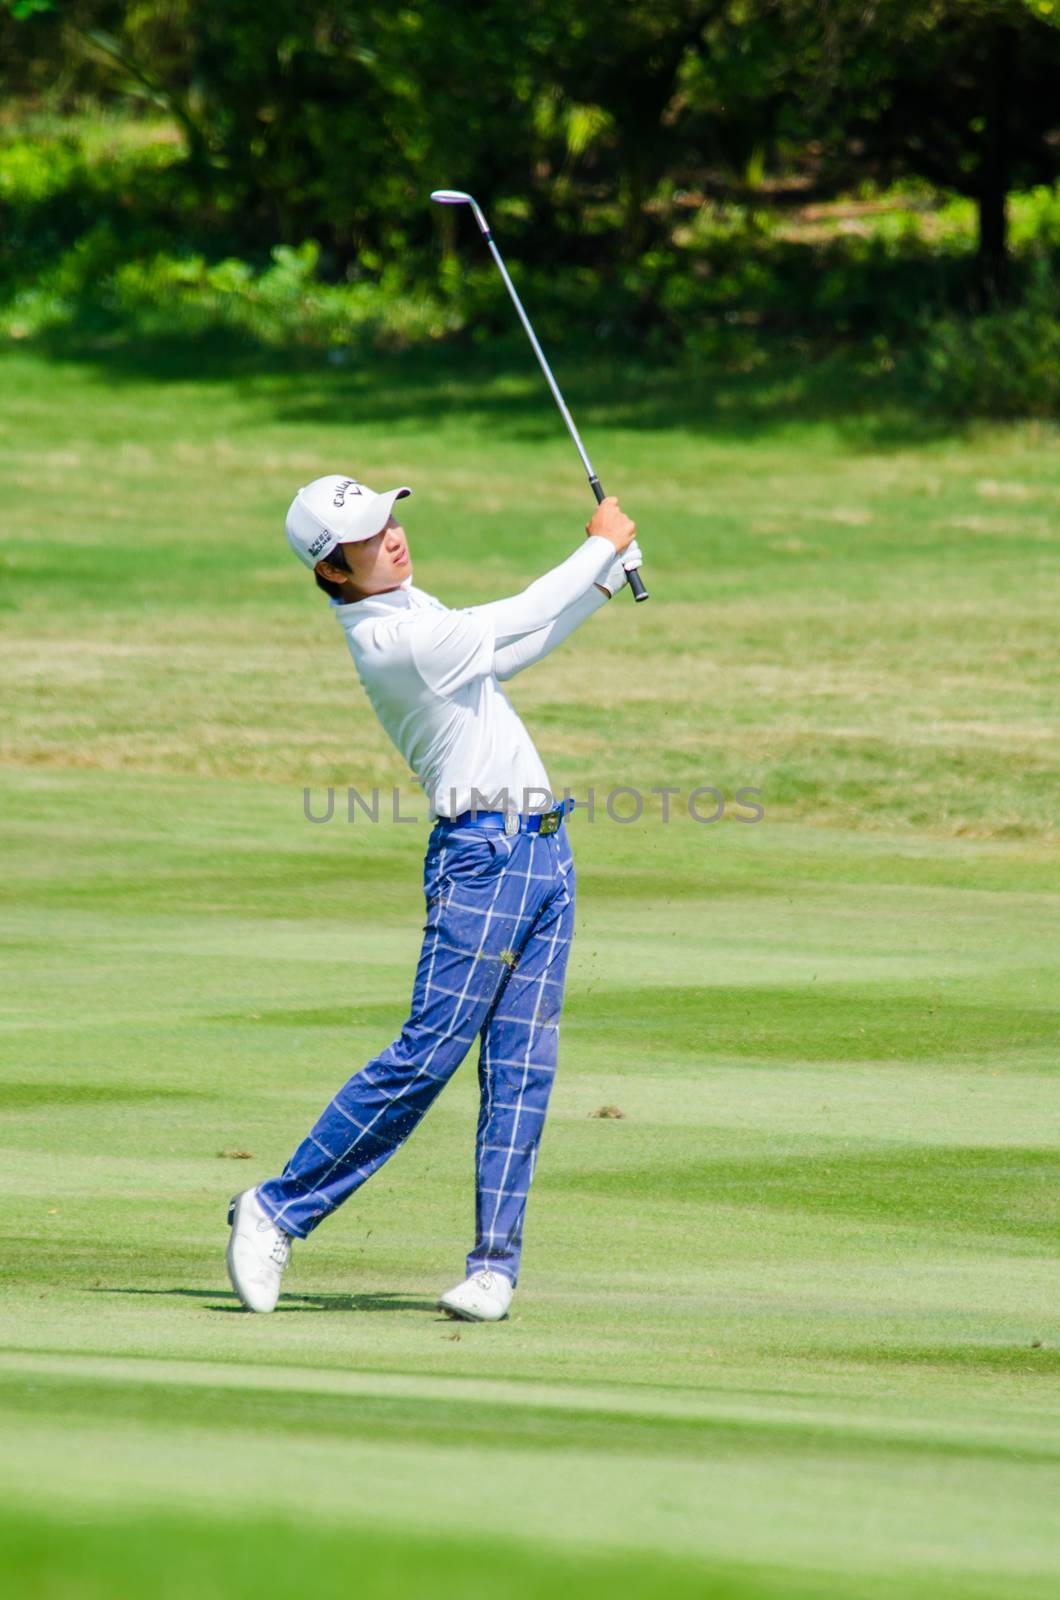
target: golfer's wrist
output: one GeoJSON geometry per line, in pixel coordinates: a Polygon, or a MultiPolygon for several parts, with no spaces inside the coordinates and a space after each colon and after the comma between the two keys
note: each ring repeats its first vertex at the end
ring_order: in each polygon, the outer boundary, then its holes
{"type": "Polygon", "coordinates": [[[617,558],[615,548],[611,540],[601,535],[589,535],[582,548],[585,553],[582,558],[584,562],[584,582],[587,588],[588,583],[607,585],[608,574],[617,558]]]}
{"type": "Polygon", "coordinates": [[[610,591],[609,578],[616,562],[621,560],[621,554],[612,539],[605,535],[589,535],[587,542],[594,547],[599,560],[593,581],[599,586],[603,586],[610,591]]]}

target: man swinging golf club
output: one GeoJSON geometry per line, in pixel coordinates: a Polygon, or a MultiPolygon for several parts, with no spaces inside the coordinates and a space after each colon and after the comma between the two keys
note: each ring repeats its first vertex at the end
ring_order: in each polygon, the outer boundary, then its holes
{"type": "Polygon", "coordinates": [[[438,1306],[456,1318],[492,1322],[506,1317],[518,1277],[524,1214],[557,1062],[559,1021],[574,920],[574,869],[564,816],[571,802],[557,804],[536,747],[500,684],[546,656],[618,590],[641,562],[633,524],[612,497],[597,506],[583,543],[564,561],[514,597],[455,611],[414,585],[407,536],[392,511],[408,487],[376,493],[348,476],[319,477],[296,495],[285,520],[288,543],[329,595],[365,691],[380,721],[428,795],[432,825],[424,865],[426,920],[410,1010],[399,1036],[341,1087],[281,1173],[233,1199],[226,1266],[243,1307],[262,1313],[275,1309],[292,1239],[304,1239],[384,1163],[407,1138],[479,1036],[480,1107],[476,1158],[476,1233],[464,1280],[442,1296],[438,1306]]]}

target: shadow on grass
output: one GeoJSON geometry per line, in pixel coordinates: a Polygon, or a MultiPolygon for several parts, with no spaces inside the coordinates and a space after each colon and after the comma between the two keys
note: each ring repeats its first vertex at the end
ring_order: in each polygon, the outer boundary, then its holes
{"type": "MultiPolygon", "coordinates": [[[[437,1302],[432,1299],[407,1297],[388,1291],[376,1291],[350,1294],[305,1294],[289,1293],[281,1295],[275,1312],[389,1312],[416,1311],[428,1313],[437,1313],[437,1302]]],[[[217,1297],[225,1292],[217,1289],[199,1289],[182,1287],[162,1288],[130,1288],[104,1287],[89,1291],[100,1295],[182,1298],[212,1302],[202,1309],[228,1313],[243,1314],[243,1309],[235,1299],[219,1301],[217,1297]]]]}
{"type": "Polygon", "coordinates": [[[213,1098],[213,1090],[192,1090],[160,1085],[113,1085],[105,1083],[87,1084],[72,1082],[9,1082],[0,1085],[0,1110],[9,1111],[48,1106],[69,1106],[103,1104],[110,1106],[126,1103],[144,1103],[213,1098]]]}
{"type": "MultiPolygon", "coordinates": [[[[92,366],[114,383],[239,383],[242,394],[261,412],[288,424],[327,424],[339,416],[352,425],[378,425],[384,417],[410,432],[444,422],[447,415],[479,421],[496,436],[524,442],[553,439],[560,424],[526,342],[509,337],[486,345],[465,337],[403,351],[381,351],[362,345],[335,352],[271,349],[219,329],[210,336],[140,336],[124,331],[91,335],[74,330],[41,335],[17,346],[57,362],[92,366]]],[[[851,447],[896,448],[961,434],[967,423],[932,411],[921,402],[916,388],[881,368],[868,346],[765,337],[697,360],[687,355],[640,357],[578,340],[550,351],[564,392],[582,428],[673,429],[739,439],[813,423],[829,424],[851,447]]]]}

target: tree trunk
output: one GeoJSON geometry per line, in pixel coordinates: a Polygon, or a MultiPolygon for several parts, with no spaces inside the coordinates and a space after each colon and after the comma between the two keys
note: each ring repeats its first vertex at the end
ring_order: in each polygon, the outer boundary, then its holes
{"type": "Polygon", "coordinates": [[[1007,196],[1010,183],[1010,120],[1011,88],[1016,45],[1015,33],[1011,27],[1000,25],[990,31],[986,66],[985,121],[980,168],[978,273],[980,297],[984,305],[992,304],[1004,295],[1008,277],[1007,228],[1007,196]]]}

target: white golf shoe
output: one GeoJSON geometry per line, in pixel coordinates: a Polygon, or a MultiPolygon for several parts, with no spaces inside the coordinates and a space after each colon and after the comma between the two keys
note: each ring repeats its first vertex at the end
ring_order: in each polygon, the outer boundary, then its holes
{"type": "Polygon", "coordinates": [[[227,1270],[233,1288],[245,1309],[254,1312],[272,1312],[277,1304],[283,1275],[290,1257],[291,1239],[267,1215],[256,1198],[256,1190],[250,1189],[234,1197],[230,1204],[228,1218],[231,1230],[226,1255],[227,1270]]]}
{"type": "Polygon", "coordinates": [[[453,1318],[472,1321],[499,1321],[507,1316],[514,1291],[511,1281],[504,1275],[487,1269],[475,1273],[442,1296],[437,1306],[453,1318]]]}

